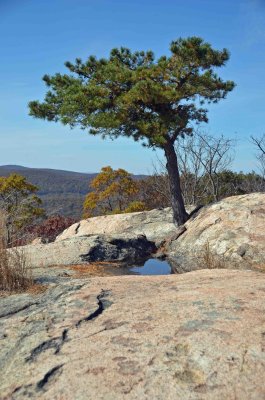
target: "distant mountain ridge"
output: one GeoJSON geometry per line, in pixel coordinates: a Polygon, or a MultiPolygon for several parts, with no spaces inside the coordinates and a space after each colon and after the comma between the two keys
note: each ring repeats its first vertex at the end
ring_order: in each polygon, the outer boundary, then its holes
{"type": "Polygon", "coordinates": [[[0,168],[10,170],[22,170],[29,169],[31,168],[17,165],[2,165],[4,166],[0,166],[0,168]]]}
{"type": "Polygon", "coordinates": [[[42,201],[47,214],[60,214],[77,218],[80,218],[82,214],[82,208],[85,196],[89,190],[89,183],[98,173],[81,173],[69,171],[44,168],[32,168],[15,165],[5,165],[0,167],[0,176],[8,176],[13,173],[17,173],[26,177],[28,181],[35,185],[39,188],[38,194],[42,201]]]}
{"type": "MultiPolygon", "coordinates": [[[[41,199],[44,207],[48,215],[55,214],[59,214],[80,219],[82,214],[83,204],[85,196],[89,191],[89,187],[90,181],[99,173],[84,173],[46,168],[33,168],[16,165],[4,165],[0,167],[0,176],[8,176],[13,173],[17,173],[26,177],[28,181],[35,185],[39,188],[38,195],[41,199]]],[[[134,178],[140,178],[145,175],[138,175],[134,178]]]]}

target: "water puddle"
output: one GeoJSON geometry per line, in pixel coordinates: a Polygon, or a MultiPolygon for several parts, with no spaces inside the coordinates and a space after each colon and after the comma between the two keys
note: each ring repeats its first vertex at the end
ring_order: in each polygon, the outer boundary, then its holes
{"type": "Polygon", "coordinates": [[[128,271],[134,274],[141,275],[166,275],[171,274],[171,267],[168,262],[164,260],[154,259],[149,259],[141,266],[133,266],[128,268],[128,271]]]}
{"type": "Polygon", "coordinates": [[[131,275],[137,275],[141,276],[150,275],[167,275],[172,273],[170,264],[165,260],[153,258],[147,260],[140,266],[136,264],[126,265],[120,263],[106,262],[100,262],[88,264],[62,266],[54,266],[43,268],[33,269],[33,276],[36,282],[42,284],[54,284],[63,282],[67,279],[72,278],[104,277],[131,275]]]}

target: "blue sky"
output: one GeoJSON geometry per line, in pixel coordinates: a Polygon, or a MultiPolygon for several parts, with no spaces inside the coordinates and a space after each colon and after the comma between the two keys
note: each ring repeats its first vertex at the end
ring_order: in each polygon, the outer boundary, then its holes
{"type": "Polygon", "coordinates": [[[58,124],[37,120],[28,116],[27,104],[30,100],[43,99],[45,87],[41,79],[45,73],[65,72],[64,65],[65,60],[73,61],[77,57],[85,58],[89,55],[106,56],[111,48],[123,45],[136,50],[151,49],[159,56],[168,52],[169,44],[173,39],[195,35],[200,36],[217,48],[227,47],[231,53],[231,58],[226,67],[218,71],[223,78],[235,80],[237,86],[227,99],[216,105],[210,107],[207,129],[211,134],[236,138],[237,147],[234,169],[247,171],[255,168],[254,150],[249,141],[250,134],[260,135],[264,132],[265,88],[265,0],[132,0],[0,0],[0,44],[1,52],[0,75],[0,165],[17,164],[33,167],[45,167],[87,172],[99,171],[102,166],[109,165],[115,168],[121,167],[135,173],[147,173],[152,171],[152,161],[156,158],[154,152],[128,139],[120,139],[113,141],[92,137],[79,129],[71,130],[58,124]]]}

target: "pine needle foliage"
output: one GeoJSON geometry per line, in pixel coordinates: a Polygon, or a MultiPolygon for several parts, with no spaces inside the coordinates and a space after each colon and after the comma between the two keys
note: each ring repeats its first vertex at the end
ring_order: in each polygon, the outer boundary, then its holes
{"type": "Polygon", "coordinates": [[[177,224],[184,223],[188,218],[181,194],[177,159],[174,149],[174,143],[179,136],[192,134],[194,124],[208,121],[206,103],[216,103],[225,97],[235,86],[234,82],[224,80],[216,74],[216,69],[225,65],[229,58],[228,49],[218,50],[213,49],[210,44],[198,37],[190,37],[185,39],[179,38],[170,44],[170,55],[156,58],[152,51],[133,51],[124,47],[112,49],[109,57],[98,59],[92,55],[84,62],[78,57],[74,63],[66,62],[69,74],[44,75],[43,79],[48,88],[44,102],[34,101],[29,103],[30,115],[50,121],[58,121],[73,128],[78,127],[88,130],[90,134],[114,139],[120,137],[130,137],[146,146],[164,150],[169,175],[174,219],[177,224]]]}

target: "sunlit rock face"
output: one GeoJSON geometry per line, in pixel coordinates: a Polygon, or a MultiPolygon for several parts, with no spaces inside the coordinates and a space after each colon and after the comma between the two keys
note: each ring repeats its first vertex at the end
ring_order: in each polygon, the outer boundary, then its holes
{"type": "Polygon", "coordinates": [[[18,249],[18,251],[22,251],[27,261],[33,268],[48,267],[54,265],[64,265],[79,264],[100,261],[117,261],[130,264],[136,262],[146,259],[157,249],[153,242],[147,240],[144,235],[131,235],[125,234],[123,235],[98,235],[78,236],[56,242],[45,244],[28,245],[18,249]]]}
{"type": "Polygon", "coordinates": [[[95,217],[80,221],[80,222],[73,225],[67,229],[60,235],[57,237],[56,242],[75,237],[94,234],[105,235],[114,235],[123,234],[135,236],[140,234],[145,235],[148,240],[156,242],[158,244],[166,237],[174,233],[176,229],[175,225],[173,223],[173,218],[172,211],[169,207],[164,209],[156,209],[149,211],[131,213],[111,215],[95,217]]]}
{"type": "Polygon", "coordinates": [[[201,268],[248,268],[253,267],[265,270],[265,193],[254,193],[252,194],[229,197],[217,203],[204,207],[185,224],[186,231],[177,239],[170,242],[167,250],[170,260],[175,268],[175,272],[185,272],[201,268]]]}
{"type": "Polygon", "coordinates": [[[180,273],[205,268],[238,268],[245,269],[252,268],[265,269],[265,193],[254,193],[248,195],[234,196],[205,207],[194,213],[184,226],[177,228],[172,221],[172,212],[170,208],[134,213],[103,216],[83,220],[71,226],[58,236],[54,243],[29,245],[23,248],[32,266],[66,265],[97,261],[122,261],[130,263],[146,258],[158,250],[157,254],[168,256],[169,261],[173,268],[173,272],[180,273]]]}
{"type": "Polygon", "coordinates": [[[70,279],[59,285],[52,285],[42,295],[20,294],[0,299],[0,367],[1,371],[0,388],[0,399],[62,399],[66,400],[81,399],[108,399],[112,400],[159,399],[175,400],[180,399],[202,400],[225,399],[264,399],[265,350],[265,295],[264,274],[253,271],[219,270],[201,270],[179,275],[143,277],[135,276],[80,279],[70,279]]]}

